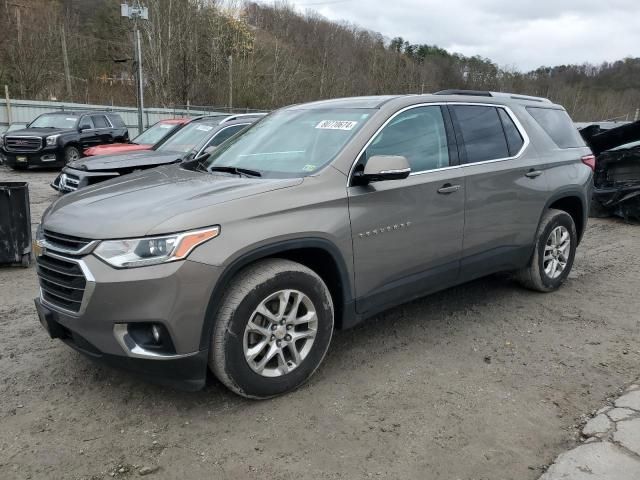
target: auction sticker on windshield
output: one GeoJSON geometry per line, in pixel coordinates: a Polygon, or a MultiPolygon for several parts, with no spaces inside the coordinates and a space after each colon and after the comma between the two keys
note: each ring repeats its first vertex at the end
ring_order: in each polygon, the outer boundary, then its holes
{"type": "Polygon", "coordinates": [[[212,126],[200,125],[196,127],[199,130],[207,132],[213,129],[213,127],[212,126]]]}
{"type": "Polygon", "coordinates": [[[315,128],[320,129],[346,130],[348,131],[353,129],[357,124],[359,122],[352,121],[328,120],[323,120],[317,124],[315,128]]]}

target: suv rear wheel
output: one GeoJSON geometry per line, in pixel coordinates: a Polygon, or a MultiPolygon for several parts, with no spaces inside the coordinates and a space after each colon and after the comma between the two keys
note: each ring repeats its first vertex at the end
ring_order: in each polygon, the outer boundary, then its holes
{"type": "Polygon", "coordinates": [[[577,244],[577,236],[575,224],[572,217],[564,211],[553,209],[549,209],[544,215],[540,223],[536,236],[535,250],[528,266],[517,272],[516,276],[523,286],[541,292],[549,292],[558,289],[567,278],[571,270],[574,260],[577,244]]]}
{"type": "Polygon", "coordinates": [[[310,269],[298,263],[282,259],[268,259],[254,264],[241,271],[232,282],[224,298],[216,320],[210,353],[209,364],[217,378],[235,393],[250,398],[267,398],[292,390],[304,383],[316,370],[326,354],[333,333],[334,313],[332,299],[328,289],[320,277],[310,269]]]}

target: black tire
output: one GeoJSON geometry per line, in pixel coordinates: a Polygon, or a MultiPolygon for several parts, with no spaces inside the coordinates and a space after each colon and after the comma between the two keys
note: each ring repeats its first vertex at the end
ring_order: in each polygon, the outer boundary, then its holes
{"type": "Polygon", "coordinates": [[[81,153],[77,146],[67,146],[64,150],[64,161],[65,165],[72,161],[79,160],[81,157],[81,153]]]}
{"type": "Polygon", "coordinates": [[[563,211],[554,209],[550,209],[544,213],[536,234],[535,245],[535,249],[528,266],[517,272],[516,273],[516,279],[525,287],[540,292],[549,292],[557,290],[565,281],[571,270],[574,260],[578,239],[575,224],[572,217],[567,213],[563,211]],[[545,248],[552,232],[559,226],[563,227],[568,231],[570,239],[569,251],[566,260],[566,265],[561,273],[555,278],[550,277],[545,271],[544,266],[544,260],[545,248]]]}
{"type": "Polygon", "coordinates": [[[321,363],[328,349],[333,332],[334,318],[333,302],[329,291],[322,279],[310,269],[298,263],[282,259],[267,259],[248,266],[234,277],[224,297],[216,318],[209,358],[209,366],[217,378],[232,391],[247,398],[264,399],[288,392],[302,385],[315,371],[321,363]],[[281,376],[266,377],[253,370],[245,356],[243,346],[245,329],[253,313],[263,300],[275,293],[287,289],[292,289],[304,293],[312,303],[317,315],[317,330],[310,349],[299,365],[281,376]]]}

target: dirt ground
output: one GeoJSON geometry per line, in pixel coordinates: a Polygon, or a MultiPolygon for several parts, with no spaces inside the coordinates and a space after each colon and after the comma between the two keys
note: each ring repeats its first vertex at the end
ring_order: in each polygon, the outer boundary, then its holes
{"type": "MultiPolygon", "coordinates": [[[[35,268],[0,268],[0,479],[138,478],[140,467],[159,468],[148,477],[156,479],[357,479],[361,478],[493,480],[537,478],[556,455],[574,443],[583,416],[600,407],[606,398],[638,378],[640,362],[640,226],[627,225],[619,220],[591,220],[568,283],[558,293],[538,294],[521,289],[508,277],[501,274],[467,284],[392,310],[353,330],[337,333],[322,367],[307,385],[292,394],[261,402],[240,399],[215,382],[199,393],[185,393],[148,384],[134,376],[96,364],[57,341],[50,340],[38,322],[32,301],[37,292],[35,268]]],[[[29,180],[34,223],[57,194],[47,186],[55,172],[14,173],[0,166],[0,180],[29,180]]]]}

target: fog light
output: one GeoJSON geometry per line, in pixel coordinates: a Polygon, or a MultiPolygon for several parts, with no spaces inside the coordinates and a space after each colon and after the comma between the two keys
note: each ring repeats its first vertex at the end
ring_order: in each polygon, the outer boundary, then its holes
{"type": "Polygon", "coordinates": [[[50,161],[55,161],[56,159],[56,155],[54,154],[50,154],[46,155],[42,155],[41,157],[41,161],[45,162],[50,161]]]}
{"type": "Polygon", "coordinates": [[[161,334],[159,329],[157,325],[153,324],[151,328],[153,337],[156,343],[160,343],[160,338],[161,334]]]}

